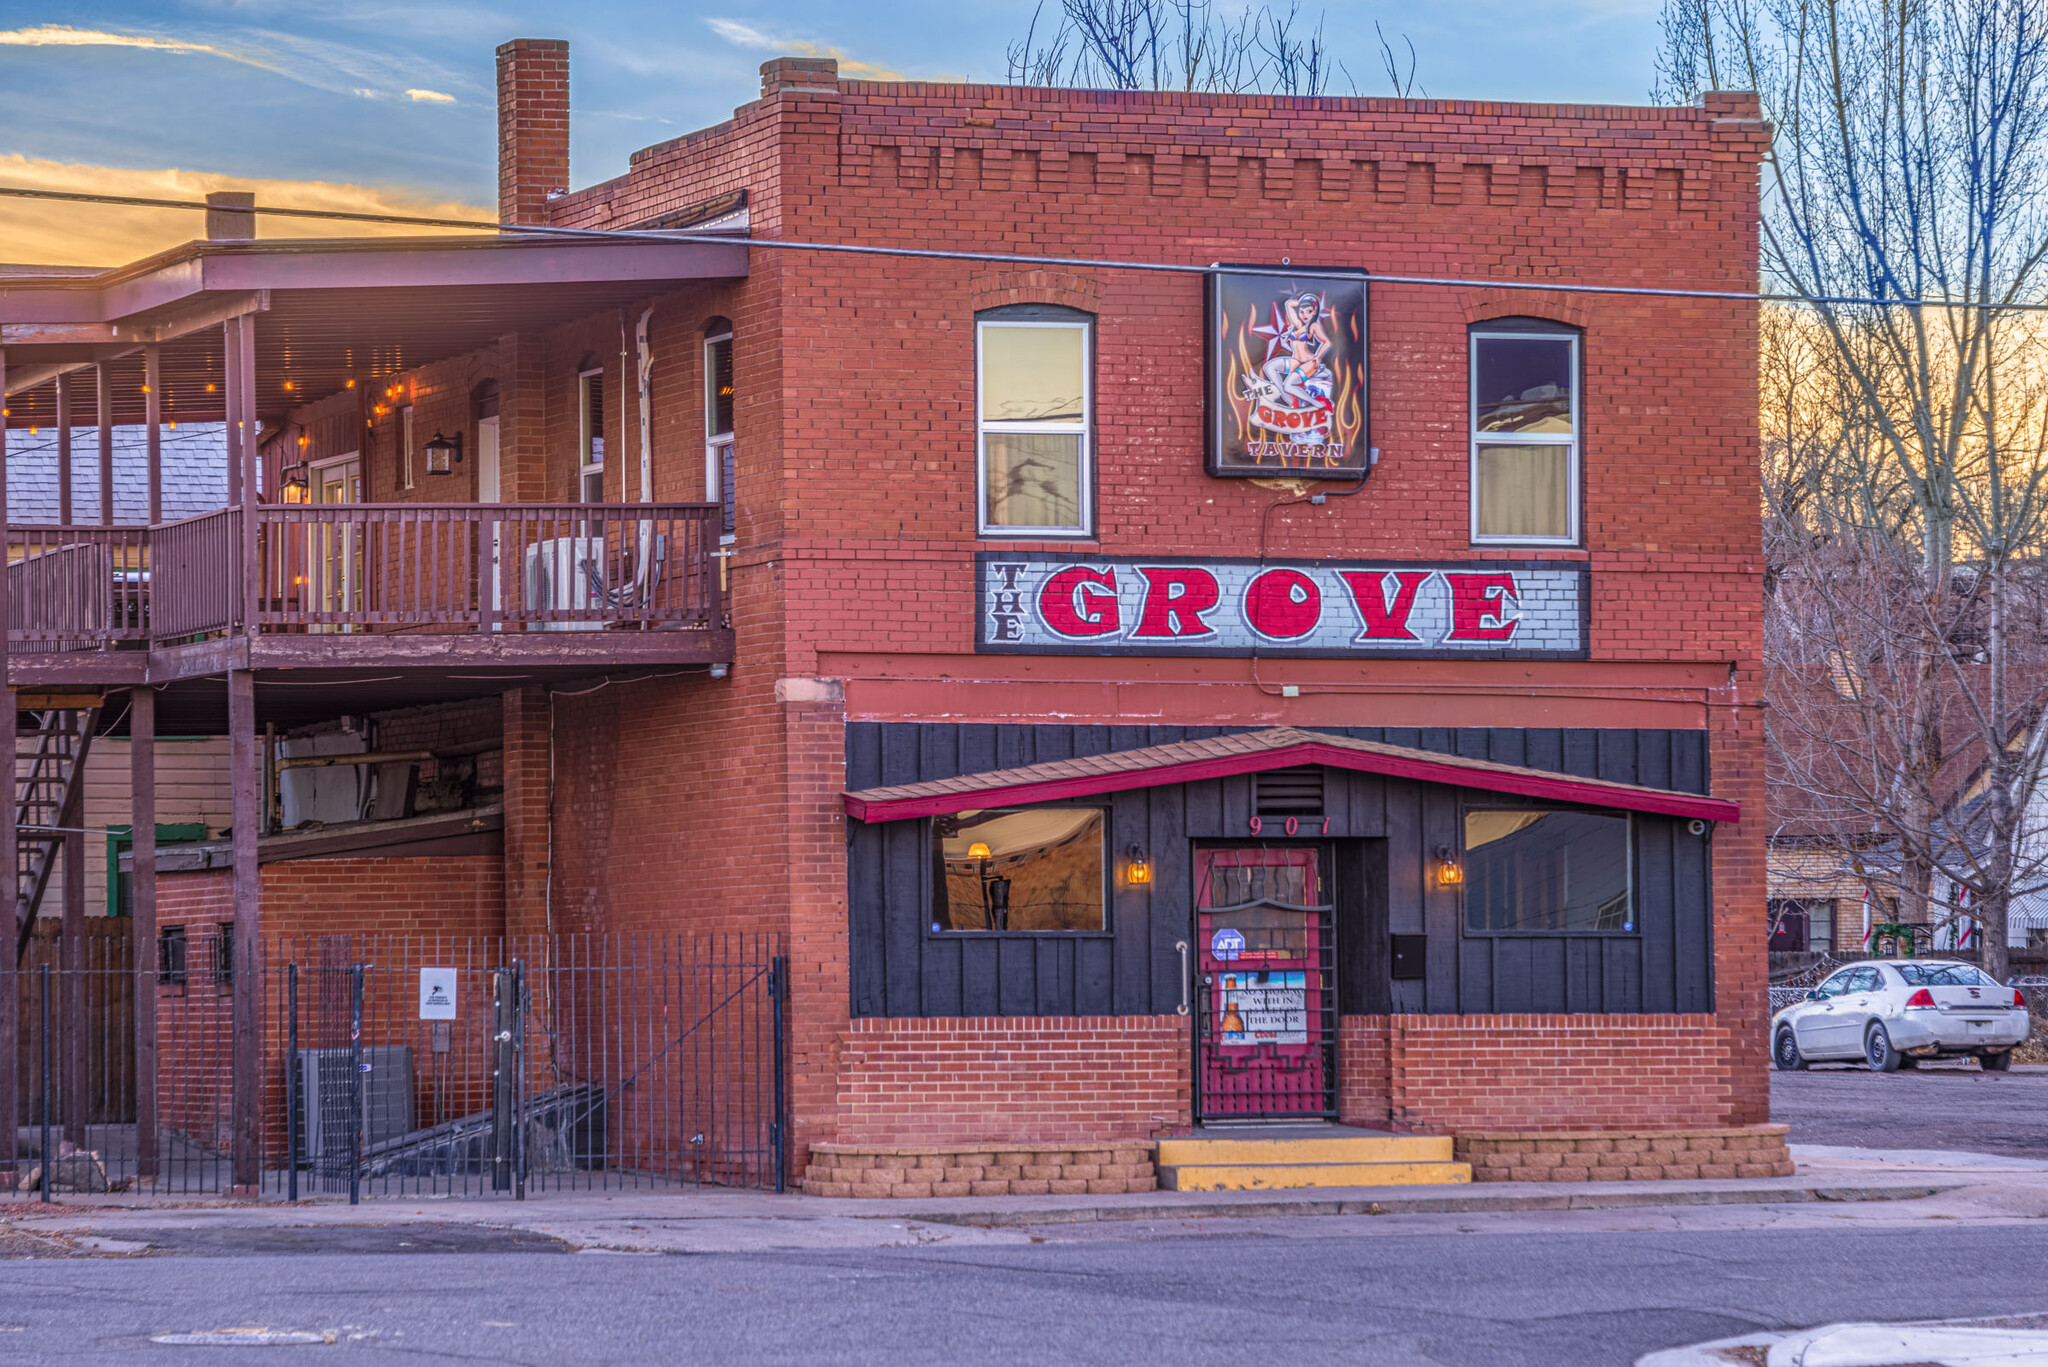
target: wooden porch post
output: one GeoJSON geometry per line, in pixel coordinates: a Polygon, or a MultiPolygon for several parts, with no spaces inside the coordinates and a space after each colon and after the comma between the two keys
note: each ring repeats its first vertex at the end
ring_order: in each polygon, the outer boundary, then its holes
{"type": "Polygon", "coordinates": [[[241,543],[242,583],[239,587],[245,631],[256,631],[262,569],[259,559],[260,525],[256,509],[261,497],[260,456],[257,441],[256,368],[256,315],[243,313],[228,323],[236,334],[235,369],[230,387],[232,422],[240,428],[240,446],[229,448],[242,496],[241,543]]]}
{"type": "Polygon", "coordinates": [[[259,958],[262,947],[258,836],[261,822],[260,750],[257,739],[252,672],[234,669],[228,673],[229,726],[231,731],[233,932],[233,1113],[231,1160],[234,1185],[253,1190],[261,1180],[262,999],[259,958]]]}
{"type": "Polygon", "coordinates": [[[162,421],[160,391],[161,385],[160,348],[153,345],[144,348],[145,378],[145,421],[148,474],[148,524],[154,525],[162,521],[162,490],[161,467],[162,421]]]}
{"type": "MultiPolygon", "coordinates": [[[[83,831],[76,829],[82,819],[75,803],[64,806],[60,824],[67,828],[61,835],[64,885],[59,963],[64,979],[59,1000],[61,1053],[58,1065],[62,1072],[59,1093],[63,1124],[61,1137],[80,1147],[85,1147],[85,1086],[87,1063],[85,968],[85,843],[83,831]]],[[[82,793],[82,783],[73,790],[82,793]]]]}
{"type": "MultiPolygon", "coordinates": [[[[5,764],[7,779],[5,791],[0,793],[0,854],[4,854],[6,874],[5,917],[8,939],[0,952],[0,1137],[0,1172],[13,1175],[17,1156],[18,1112],[18,979],[14,935],[18,932],[17,817],[18,788],[16,783],[17,715],[13,690],[7,674],[10,576],[0,572],[0,762],[5,764]]],[[[7,446],[6,419],[0,416],[0,527],[7,522],[6,464],[7,446]]],[[[6,352],[0,350],[0,395],[5,393],[6,352]]]]}
{"type": "Polygon", "coordinates": [[[113,455],[113,404],[112,377],[107,363],[102,362],[95,365],[97,403],[99,494],[99,524],[110,527],[114,521],[113,455]]]}
{"type": "Polygon", "coordinates": [[[146,1179],[158,1175],[157,1094],[156,827],[154,733],[155,689],[143,683],[133,688],[130,695],[132,876],[131,881],[131,941],[134,978],[135,1090],[138,1175],[146,1179]]]}
{"type": "Polygon", "coordinates": [[[61,525],[72,525],[73,519],[71,404],[71,387],[69,373],[60,373],[55,380],[55,396],[57,439],[58,520],[61,525]]]}
{"type": "Polygon", "coordinates": [[[241,333],[240,320],[238,316],[223,323],[223,407],[227,448],[228,503],[230,507],[242,504],[242,444],[238,425],[240,416],[239,393],[241,376],[240,351],[241,333]]]}

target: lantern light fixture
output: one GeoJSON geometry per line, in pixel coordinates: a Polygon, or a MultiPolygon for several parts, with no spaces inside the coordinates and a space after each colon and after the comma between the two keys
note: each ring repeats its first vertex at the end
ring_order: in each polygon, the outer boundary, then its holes
{"type": "Polygon", "coordinates": [[[1152,883],[1153,871],[1150,862],[1140,848],[1134,844],[1128,848],[1126,863],[1126,879],[1132,886],[1144,886],[1152,883]]]}
{"type": "Polygon", "coordinates": [[[1452,887],[1461,886],[1465,880],[1465,872],[1463,864],[1457,852],[1449,846],[1438,846],[1435,854],[1436,868],[1436,878],[1439,886],[1452,887]]]}
{"type": "Polygon", "coordinates": [[[308,502],[309,487],[305,465],[296,465],[288,468],[280,487],[280,496],[285,504],[302,504],[308,502]]]}
{"type": "Polygon", "coordinates": [[[971,844],[968,851],[968,858],[979,861],[987,860],[992,858],[992,849],[987,843],[978,841],[971,844]]]}
{"type": "Polygon", "coordinates": [[[430,475],[446,475],[452,473],[452,464],[461,460],[462,437],[459,432],[451,437],[437,431],[424,448],[426,459],[426,473],[430,475]]]}

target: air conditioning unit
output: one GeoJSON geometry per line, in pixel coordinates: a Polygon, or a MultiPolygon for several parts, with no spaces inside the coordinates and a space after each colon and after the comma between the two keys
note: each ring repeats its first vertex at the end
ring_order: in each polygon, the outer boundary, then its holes
{"type": "Polygon", "coordinates": [[[361,1049],[362,1071],[360,1092],[351,1092],[351,1073],[355,1066],[355,1052],[348,1048],[302,1049],[298,1055],[302,1108],[301,1151],[317,1173],[347,1175],[353,1156],[351,1116],[352,1096],[360,1108],[359,1122],[363,1148],[412,1132],[415,1126],[413,1054],[411,1046],[368,1046],[361,1049]]]}
{"type": "Polygon", "coordinates": [[[561,610],[591,613],[592,620],[529,623],[529,629],[548,631],[577,630],[602,630],[603,623],[596,619],[606,605],[604,574],[606,551],[602,537],[563,537],[541,541],[526,547],[524,567],[525,605],[529,611],[561,610]]]}

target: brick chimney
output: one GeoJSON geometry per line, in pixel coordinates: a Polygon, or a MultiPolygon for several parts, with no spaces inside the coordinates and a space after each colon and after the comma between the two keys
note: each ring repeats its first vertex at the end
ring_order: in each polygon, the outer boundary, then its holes
{"type": "Polygon", "coordinates": [[[569,171],[569,80],[568,43],[562,40],[515,39],[497,48],[500,222],[545,224],[549,192],[567,190],[569,171]]]}
{"type": "Polygon", "coordinates": [[[837,91],[838,77],[836,59],[777,57],[763,64],[760,69],[762,78],[761,95],[766,98],[785,90],[837,91]]]}
{"type": "Polygon", "coordinates": [[[256,237],[255,195],[251,192],[229,191],[213,191],[206,194],[206,237],[214,241],[249,241],[256,237]]]}

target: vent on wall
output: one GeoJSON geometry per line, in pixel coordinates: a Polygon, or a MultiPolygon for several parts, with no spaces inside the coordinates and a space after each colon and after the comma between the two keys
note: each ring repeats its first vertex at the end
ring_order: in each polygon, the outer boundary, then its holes
{"type": "Polygon", "coordinates": [[[1255,811],[1261,816],[1322,815],[1324,810],[1324,768],[1315,764],[1262,772],[1255,773],[1255,811]]]}

